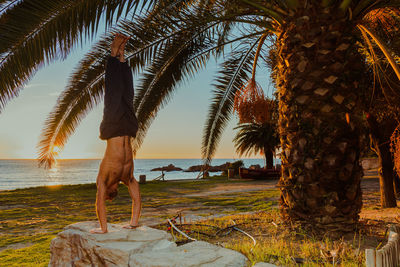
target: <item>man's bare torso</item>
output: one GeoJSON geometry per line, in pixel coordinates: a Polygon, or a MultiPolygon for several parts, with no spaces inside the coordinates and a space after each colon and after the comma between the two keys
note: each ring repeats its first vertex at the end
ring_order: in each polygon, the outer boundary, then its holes
{"type": "Polygon", "coordinates": [[[132,173],[133,169],[133,161],[131,145],[130,138],[129,136],[123,136],[112,138],[107,140],[107,147],[102,161],[100,167],[100,172],[104,172],[108,174],[104,176],[98,176],[105,180],[104,182],[107,187],[110,187],[114,185],[119,183],[120,181],[127,185],[132,181],[133,177],[132,173]]]}

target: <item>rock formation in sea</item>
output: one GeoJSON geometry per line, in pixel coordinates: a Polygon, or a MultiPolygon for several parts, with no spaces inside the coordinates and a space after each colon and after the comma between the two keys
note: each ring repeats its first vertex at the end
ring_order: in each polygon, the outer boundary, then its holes
{"type": "Polygon", "coordinates": [[[184,169],[175,166],[172,164],[168,164],[170,165],[162,167],[151,169],[151,171],[163,171],[167,172],[174,171],[181,171],[184,169]]]}
{"type": "MultiPolygon", "coordinates": [[[[229,166],[230,162],[227,162],[227,163],[220,165],[213,166],[207,165],[206,166],[207,171],[210,172],[215,172],[226,171],[228,166],[229,166]]],[[[198,172],[203,170],[204,169],[204,165],[195,165],[190,167],[186,170],[183,171],[185,172],[198,172]]]]}

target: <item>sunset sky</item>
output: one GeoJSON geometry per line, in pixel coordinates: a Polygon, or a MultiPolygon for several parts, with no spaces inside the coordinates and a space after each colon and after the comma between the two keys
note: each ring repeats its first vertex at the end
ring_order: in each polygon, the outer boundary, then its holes
{"type": "MultiPolygon", "coordinates": [[[[26,86],[18,97],[9,102],[4,110],[0,115],[0,159],[21,158],[37,158],[37,145],[45,120],[55,104],[58,96],[64,88],[73,69],[91,45],[87,44],[81,48],[75,49],[66,60],[56,62],[42,68],[26,86]]],[[[174,96],[168,105],[159,112],[150,129],[143,145],[136,158],[201,158],[201,141],[203,129],[206,119],[210,100],[212,96],[211,92],[218,65],[213,61],[206,70],[201,72],[193,79],[182,84],[175,92],[174,96]]],[[[60,154],[60,158],[102,158],[105,148],[105,142],[99,139],[99,125],[102,118],[103,102],[84,119],[65,147],[64,151],[60,154]]],[[[237,122],[236,116],[229,124],[222,137],[215,158],[237,158],[232,141],[234,134],[233,128],[237,122]]],[[[268,86],[268,72],[260,67],[257,74],[257,79],[265,90],[268,86]]],[[[259,158],[260,154],[252,156],[259,158]]]]}

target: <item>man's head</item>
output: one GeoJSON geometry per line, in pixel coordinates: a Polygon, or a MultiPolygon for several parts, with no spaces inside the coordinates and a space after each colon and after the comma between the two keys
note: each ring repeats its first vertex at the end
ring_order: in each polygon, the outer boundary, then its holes
{"type": "Polygon", "coordinates": [[[110,200],[110,201],[114,199],[117,196],[118,192],[118,184],[114,184],[110,186],[109,186],[106,191],[106,200],[110,200]]]}

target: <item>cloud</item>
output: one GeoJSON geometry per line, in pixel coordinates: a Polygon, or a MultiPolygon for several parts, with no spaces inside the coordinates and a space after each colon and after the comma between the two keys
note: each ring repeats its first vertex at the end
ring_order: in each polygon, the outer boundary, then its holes
{"type": "Polygon", "coordinates": [[[61,93],[61,91],[54,91],[56,92],[52,92],[47,95],[49,96],[59,96],[61,93]]]}
{"type": "Polygon", "coordinates": [[[47,86],[47,84],[41,83],[30,83],[28,84],[23,88],[27,89],[27,88],[42,87],[47,86]]]}

